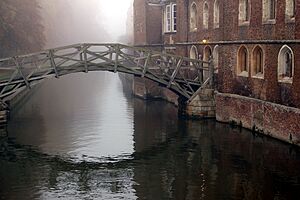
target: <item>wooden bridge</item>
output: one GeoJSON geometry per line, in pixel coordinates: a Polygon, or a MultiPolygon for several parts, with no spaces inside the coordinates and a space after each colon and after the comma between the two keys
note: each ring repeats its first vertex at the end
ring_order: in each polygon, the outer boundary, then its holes
{"type": "Polygon", "coordinates": [[[212,86],[213,82],[213,72],[214,68],[211,60],[208,62],[164,53],[145,48],[127,46],[120,44],[77,44],[43,51],[31,54],[0,59],[0,102],[3,108],[7,107],[6,102],[15,96],[19,92],[27,88],[29,89],[34,85],[47,78],[54,77],[58,78],[64,75],[80,72],[99,71],[121,72],[147,78],[154,81],[178,94],[188,101],[194,98],[195,94],[205,86],[212,86]]]}

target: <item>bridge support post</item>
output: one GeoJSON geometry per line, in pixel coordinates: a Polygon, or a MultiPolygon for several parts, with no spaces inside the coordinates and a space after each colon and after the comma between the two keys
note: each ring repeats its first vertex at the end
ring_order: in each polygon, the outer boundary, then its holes
{"type": "Polygon", "coordinates": [[[216,116],[216,109],[214,89],[203,88],[197,95],[194,99],[189,102],[186,101],[186,99],[179,98],[178,100],[179,108],[178,107],[179,116],[185,118],[198,119],[211,118],[215,118],[216,116]]]}
{"type": "Polygon", "coordinates": [[[209,65],[208,69],[209,77],[210,78],[206,80],[210,82],[209,83],[206,87],[202,88],[200,88],[187,102],[186,100],[179,97],[178,101],[179,107],[178,111],[180,117],[189,118],[196,118],[200,119],[207,118],[215,118],[216,116],[215,90],[214,89],[214,68],[212,56],[209,60],[209,65]]]}

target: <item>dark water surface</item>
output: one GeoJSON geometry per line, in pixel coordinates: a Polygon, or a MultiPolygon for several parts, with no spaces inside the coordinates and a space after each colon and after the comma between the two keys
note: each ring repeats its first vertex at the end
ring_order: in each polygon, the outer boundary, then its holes
{"type": "Polygon", "coordinates": [[[124,95],[121,83],[116,75],[103,73],[91,73],[74,75],[47,81],[34,91],[24,104],[14,111],[8,127],[8,137],[0,137],[0,199],[169,199],[187,200],[202,199],[300,199],[300,149],[272,139],[255,135],[248,131],[212,121],[183,121],[177,119],[177,110],[172,104],[156,101],[145,101],[124,95]]]}

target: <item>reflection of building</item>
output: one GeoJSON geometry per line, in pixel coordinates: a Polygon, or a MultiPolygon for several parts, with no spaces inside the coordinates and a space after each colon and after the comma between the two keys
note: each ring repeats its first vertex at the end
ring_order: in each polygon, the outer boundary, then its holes
{"type": "Polygon", "coordinates": [[[195,0],[172,0],[160,1],[162,6],[155,6],[155,10],[161,8],[161,15],[151,14],[152,4],[147,4],[145,0],[135,0],[135,22],[146,18],[143,28],[135,28],[135,44],[151,44],[156,43],[163,44],[163,50],[192,58],[200,58],[207,60],[212,56],[214,60],[217,89],[219,93],[216,97],[217,101],[217,118],[221,121],[234,121],[241,124],[245,127],[268,133],[283,140],[300,144],[300,126],[294,123],[300,119],[300,86],[299,78],[300,70],[296,67],[300,65],[300,61],[297,57],[300,51],[299,39],[300,35],[299,16],[300,18],[299,5],[293,0],[195,0]],[[141,3],[149,11],[147,12],[140,12],[141,3]],[[161,29],[161,40],[156,34],[161,29]],[[155,40],[148,39],[153,36],[155,36],[155,40]]]}
{"type": "Polygon", "coordinates": [[[170,133],[175,133],[178,131],[177,124],[177,109],[172,105],[164,102],[156,101],[146,102],[140,99],[134,99],[134,139],[135,151],[139,153],[140,152],[147,150],[152,147],[156,145],[166,143],[170,133]]]}
{"type": "Polygon", "coordinates": [[[299,157],[295,155],[295,152],[290,153],[288,148],[280,143],[264,138],[254,137],[248,131],[230,128],[229,126],[211,121],[181,121],[180,128],[180,136],[176,136],[161,150],[157,147],[143,157],[138,162],[147,164],[134,166],[134,180],[137,184],[133,185],[137,196],[142,199],[250,199],[273,199],[276,195],[282,199],[295,199],[299,193],[299,185],[295,184],[299,182],[297,178],[300,174],[297,168],[300,162],[299,157]]]}

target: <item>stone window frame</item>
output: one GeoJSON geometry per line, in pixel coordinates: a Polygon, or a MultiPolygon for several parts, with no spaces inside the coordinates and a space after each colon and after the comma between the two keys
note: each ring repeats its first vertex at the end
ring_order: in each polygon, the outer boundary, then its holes
{"type": "MultiPolygon", "coordinates": [[[[196,46],[194,45],[192,45],[189,51],[189,58],[192,59],[199,59],[198,50],[196,46]]],[[[193,64],[194,63],[190,62],[190,66],[193,66],[193,64]]]]}
{"type": "Polygon", "coordinates": [[[274,24],[276,23],[277,7],[277,0],[262,0],[262,23],[265,24],[274,24]],[[271,12],[273,13],[273,17],[271,16],[271,12]],[[274,2],[273,3],[273,4],[270,3],[274,2]]]}
{"type": "Polygon", "coordinates": [[[213,59],[214,69],[214,73],[218,73],[219,69],[219,51],[220,47],[219,45],[215,45],[213,49],[213,54],[212,52],[213,59]]]}
{"type": "Polygon", "coordinates": [[[295,1],[297,0],[285,0],[285,19],[286,23],[293,23],[295,22],[296,8],[296,3],[295,1]],[[289,3],[290,1],[292,4],[291,6],[289,3]]]}
{"type": "Polygon", "coordinates": [[[207,1],[206,0],[203,4],[203,19],[202,21],[203,29],[208,29],[209,27],[209,5],[207,1]]]}
{"type": "Polygon", "coordinates": [[[196,46],[194,45],[192,45],[189,52],[189,58],[194,59],[198,59],[198,50],[196,46]],[[194,55],[195,57],[192,56],[192,52],[194,52],[194,55]]]}
{"type": "Polygon", "coordinates": [[[239,26],[249,26],[250,22],[251,14],[251,0],[239,0],[238,9],[238,16],[239,26]]]}
{"type": "Polygon", "coordinates": [[[280,49],[278,55],[278,65],[277,70],[278,78],[278,82],[291,83],[293,82],[294,71],[295,65],[295,56],[293,51],[292,48],[287,45],[283,45],[280,49]],[[286,76],[285,73],[288,73],[285,71],[287,71],[285,62],[285,57],[287,52],[290,52],[291,59],[290,74],[291,72],[290,76],[286,76]]]}
{"type": "Polygon", "coordinates": [[[215,0],[214,3],[214,18],[213,16],[214,22],[214,28],[219,28],[220,20],[220,5],[219,0],[215,0]]]}
{"type": "Polygon", "coordinates": [[[165,6],[164,15],[164,24],[163,22],[164,29],[164,33],[173,33],[177,32],[177,7],[176,3],[170,3],[165,6]],[[175,10],[175,14],[174,11],[174,9],[175,10]],[[175,9],[176,8],[176,11],[175,9]]]}
{"type": "Polygon", "coordinates": [[[194,32],[197,31],[198,27],[198,13],[197,4],[194,2],[193,1],[190,7],[189,16],[189,28],[190,32],[194,32]],[[191,17],[194,16],[194,18],[191,17]],[[193,19],[194,21],[194,22],[192,21],[193,19]],[[193,12],[194,10],[194,14],[193,12]]]}
{"type": "Polygon", "coordinates": [[[237,59],[236,72],[238,76],[249,77],[249,52],[248,48],[244,45],[242,45],[238,48],[237,55],[237,59]],[[245,53],[246,53],[246,55],[243,60],[243,57],[242,53],[245,53]],[[242,51],[242,50],[246,50],[243,52],[242,51]],[[244,61],[245,67],[243,64],[244,61]]]}
{"type": "Polygon", "coordinates": [[[252,78],[257,78],[264,79],[264,74],[265,58],[265,54],[264,50],[261,45],[257,45],[253,48],[252,52],[251,61],[251,74],[252,78]],[[257,62],[257,57],[256,50],[260,51],[261,53],[260,62],[259,60],[261,67],[261,72],[258,72],[257,67],[258,69],[257,62]]]}

